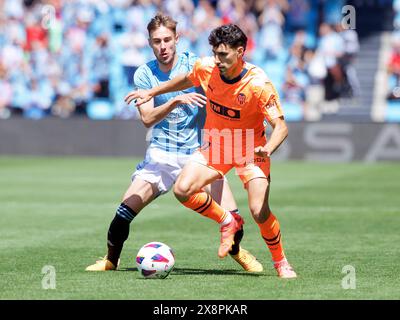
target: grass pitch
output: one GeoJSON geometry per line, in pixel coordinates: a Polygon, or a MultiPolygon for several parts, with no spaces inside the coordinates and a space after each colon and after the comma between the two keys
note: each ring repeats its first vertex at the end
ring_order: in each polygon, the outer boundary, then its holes
{"type": "Polygon", "coordinates": [[[230,257],[220,260],[217,256],[219,234],[217,224],[181,206],[170,193],[157,199],[138,215],[131,226],[131,233],[122,253],[120,271],[100,273],[84,272],[85,267],[106,253],[106,233],[123,194],[130,182],[130,175],[140,159],[76,158],[42,158],[0,157],[0,299],[210,299],[214,300],[243,299],[400,299],[399,267],[400,263],[400,165],[396,163],[362,164],[323,164],[296,162],[273,163],[272,171],[271,208],[280,221],[286,254],[298,274],[297,280],[282,280],[277,278],[270,262],[270,255],[248,210],[246,196],[239,179],[232,172],[228,177],[245,221],[245,236],[241,244],[256,255],[266,269],[260,274],[247,274],[230,257]],[[136,270],[135,257],[139,247],[150,241],[164,241],[176,251],[176,266],[168,278],[161,280],[143,280],[136,270]],[[56,289],[42,289],[45,275],[42,271],[43,266],[53,266],[56,273],[56,289]],[[343,289],[346,265],[354,267],[356,289],[343,289]]]}

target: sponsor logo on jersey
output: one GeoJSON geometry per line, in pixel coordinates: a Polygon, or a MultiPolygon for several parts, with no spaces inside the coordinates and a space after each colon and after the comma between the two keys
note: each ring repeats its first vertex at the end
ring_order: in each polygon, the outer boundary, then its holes
{"type": "Polygon", "coordinates": [[[280,114],[278,109],[277,104],[275,99],[274,99],[268,103],[267,108],[268,113],[272,119],[279,117],[280,114]]]}
{"type": "Polygon", "coordinates": [[[276,101],[273,99],[268,103],[267,108],[268,109],[276,107],[276,101]]]}
{"type": "Polygon", "coordinates": [[[188,115],[185,111],[183,107],[185,105],[180,105],[177,107],[172,111],[165,117],[165,120],[170,123],[179,123],[187,119],[188,115]]]}
{"type": "Polygon", "coordinates": [[[229,118],[233,120],[238,119],[240,119],[240,110],[236,110],[216,103],[211,100],[210,101],[210,106],[213,111],[221,116],[229,118]]]}

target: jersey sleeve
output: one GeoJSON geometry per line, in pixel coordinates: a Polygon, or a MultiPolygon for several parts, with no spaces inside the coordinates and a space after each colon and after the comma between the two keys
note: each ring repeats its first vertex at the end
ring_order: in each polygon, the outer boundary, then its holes
{"type": "Polygon", "coordinates": [[[199,58],[197,55],[191,52],[187,52],[188,60],[188,64],[189,70],[192,70],[194,65],[199,58]]]}
{"type": "Polygon", "coordinates": [[[280,103],[278,94],[272,83],[268,81],[263,85],[260,96],[259,101],[259,106],[265,118],[269,121],[283,116],[283,111],[280,103]]]}
{"type": "Polygon", "coordinates": [[[138,89],[145,89],[143,90],[151,89],[152,87],[151,83],[146,70],[147,69],[142,66],[136,70],[136,71],[134,75],[134,86],[138,89]]]}
{"type": "Polygon", "coordinates": [[[188,72],[187,77],[193,84],[195,87],[199,87],[201,84],[201,80],[200,82],[201,77],[200,77],[202,72],[201,67],[202,67],[202,63],[201,59],[197,59],[194,63],[192,69],[188,72]]]}

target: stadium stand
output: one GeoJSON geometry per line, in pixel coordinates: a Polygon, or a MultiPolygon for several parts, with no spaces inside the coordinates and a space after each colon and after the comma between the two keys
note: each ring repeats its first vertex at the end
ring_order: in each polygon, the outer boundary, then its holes
{"type": "MultiPolygon", "coordinates": [[[[168,12],[179,22],[178,27],[181,37],[178,50],[192,50],[200,56],[209,55],[208,34],[217,24],[233,22],[239,24],[249,36],[247,59],[263,68],[277,87],[283,101],[288,121],[336,119],[342,117],[370,120],[374,81],[372,75],[378,69],[379,27],[372,36],[368,32],[380,18],[379,14],[369,26],[368,21],[370,12],[377,9],[363,10],[360,1],[287,0],[226,0],[216,1],[198,0],[128,0],[110,1],[74,0],[70,1],[52,0],[1,0],[0,5],[0,92],[0,119],[19,116],[35,119],[54,117],[86,116],[92,119],[129,119],[138,117],[136,109],[124,104],[123,98],[132,88],[132,77],[137,67],[154,56],[147,44],[147,22],[158,11],[168,12]],[[342,7],[348,3],[357,7],[357,30],[340,28],[343,17],[342,7]]],[[[395,25],[400,25],[399,2],[377,1],[377,6],[385,12],[396,10],[395,25]]]]}
{"type": "Polygon", "coordinates": [[[389,47],[390,47],[384,67],[387,72],[387,82],[386,103],[386,107],[384,110],[384,120],[388,122],[400,122],[400,1],[396,0],[393,3],[394,18],[393,19],[393,30],[390,35],[390,39],[388,42],[389,47]]]}

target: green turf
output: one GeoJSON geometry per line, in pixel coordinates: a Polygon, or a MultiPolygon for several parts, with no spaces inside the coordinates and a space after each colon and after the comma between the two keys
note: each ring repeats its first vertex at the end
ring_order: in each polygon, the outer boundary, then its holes
{"type": "Polygon", "coordinates": [[[280,222],[287,255],[299,275],[298,279],[289,281],[277,278],[270,262],[270,255],[259,235],[258,228],[249,215],[245,193],[238,178],[233,173],[228,176],[241,211],[246,221],[243,245],[254,253],[264,265],[265,271],[257,275],[245,273],[230,257],[220,260],[217,256],[219,233],[215,223],[186,209],[176,201],[171,193],[159,198],[141,213],[134,222],[123,252],[120,272],[90,273],[84,271],[85,267],[106,252],[106,231],[123,194],[130,181],[130,175],[139,159],[46,158],[0,157],[0,299],[324,299],[400,299],[399,267],[400,263],[400,165],[395,163],[365,164],[322,164],[297,162],[273,163],[272,173],[271,207],[280,222]],[[139,277],[134,259],[139,248],[148,241],[162,241],[173,247],[176,253],[176,265],[169,277],[163,280],[146,280],[139,277]],[[54,266],[56,273],[56,290],[42,290],[42,267],[46,265],[54,266]],[[352,265],[356,272],[356,289],[342,289],[342,267],[352,265]]]}

